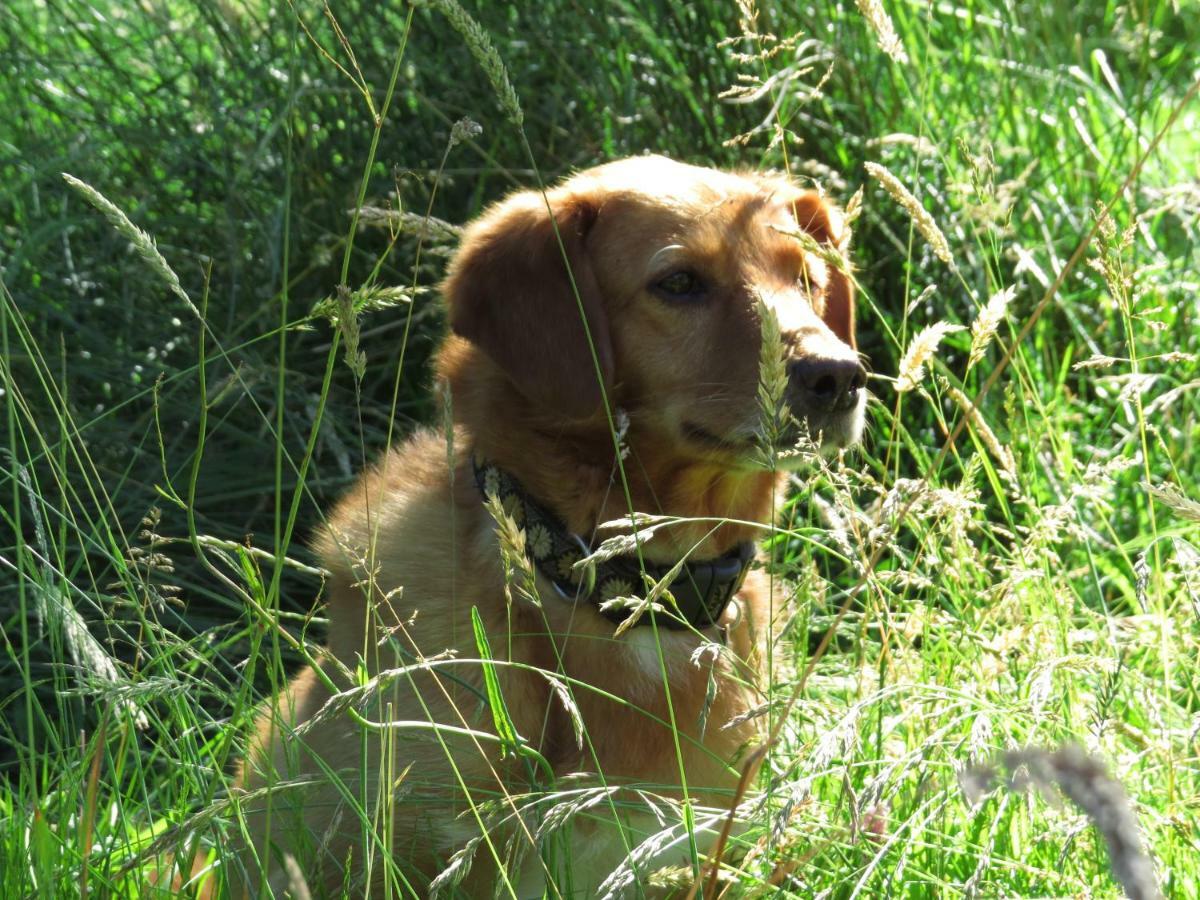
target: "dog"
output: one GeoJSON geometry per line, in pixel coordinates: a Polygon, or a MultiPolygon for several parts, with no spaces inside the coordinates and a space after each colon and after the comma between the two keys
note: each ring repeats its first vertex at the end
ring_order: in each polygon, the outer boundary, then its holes
{"type": "Polygon", "coordinates": [[[854,286],[840,257],[849,238],[838,208],[784,176],[718,171],[646,155],[576,173],[545,192],[519,192],[496,204],[466,229],[442,287],[451,328],[435,364],[454,428],[420,432],[384,456],[339,504],[315,543],[327,569],[328,645],[317,666],[304,669],[261,716],[239,777],[247,840],[233,881],[255,896],[264,884],[280,891],[300,874],[314,893],[382,896],[386,880],[418,895],[453,882],[465,896],[592,896],[644,880],[657,865],[694,865],[733,802],[739,777],[760,738],[758,676],[781,611],[754,559],[753,543],[770,523],[782,467],[764,467],[759,394],[764,315],[775,315],[786,377],[780,400],[795,422],[824,449],[851,446],[863,430],[866,376],[855,343],[854,286]],[[656,830],[655,807],[685,800],[710,823],[640,846],[656,830]],[[625,519],[625,539],[604,543],[599,525],[625,519]]]}

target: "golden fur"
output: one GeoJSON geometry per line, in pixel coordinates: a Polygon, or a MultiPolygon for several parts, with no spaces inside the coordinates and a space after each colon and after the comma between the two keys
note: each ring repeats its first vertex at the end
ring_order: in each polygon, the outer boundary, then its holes
{"type": "MultiPolygon", "coordinates": [[[[307,667],[261,717],[240,779],[253,847],[241,852],[248,888],[287,885],[283,856],[290,853],[313,891],[377,892],[390,865],[420,891],[482,827],[467,801],[484,802],[491,847],[478,845],[465,893],[489,896],[503,858],[529,844],[535,818],[511,815],[547,771],[501,750],[484,694],[470,611],[477,608],[495,657],[518,665],[495,667],[515,729],[552,768],[559,789],[638,786],[679,798],[684,775],[692,799],[727,809],[746,752],[758,739],[756,678],[775,614],[763,577],[754,570],[716,628],[705,633],[657,628],[640,625],[614,640],[613,625],[586,602],[572,606],[539,575],[540,608],[518,598],[508,605],[495,523],[483,506],[470,463],[472,451],[508,471],[580,536],[629,513],[602,395],[628,419],[624,467],[633,509],[693,519],[665,529],[643,547],[647,560],[709,559],[761,534],[753,523],[768,523],[780,477],[748,462],[759,415],[756,399],[761,338],[757,298],[777,311],[790,360],[833,360],[857,367],[851,282],[783,232],[803,230],[819,242],[842,246],[841,218],[819,195],[780,177],[720,172],[643,156],[584,171],[545,193],[519,193],[494,206],[468,229],[444,285],[452,331],[438,357],[437,373],[450,393],[455,424],[452,461],[444,434],[421,432],[387,454],[338,505],[316,545],[332,576],[328,588],[329,637],[320,675],[307,667]],[[408,666],[357,707],[362,718],[393,726],[367,730],[344,709],[322,709],[355,669],[368,676],[408,666]],[[703,275],[704,297],[663,296],[656,282],[681,267],[703,275]],[[712,664],[716,693],[708,702],[710,661],[692,659],[701,642],[723,640],[727,648],[712,664]],[[545,671],[569,686],[587,737],[580,746],[567,706],[545,671]],[[364,816],[391,847],[364,843],[364,816]]],[[[577,896],[587,896],[627,854],[611,821],[636,795],[624,789],[617,804],[597,803],[575,820],[565,858],[574,863],[577,896]]],[[[835,413],[798,409],[832,443],[848,445],[861,429],[862,397],[851,390],[854,409],[835,413]]],[[[548,866],[534,848],[509,875],[516,894],[541,896],[548,866]]],[[[679,849],[654,862],[683,862],[679,849]]]]}

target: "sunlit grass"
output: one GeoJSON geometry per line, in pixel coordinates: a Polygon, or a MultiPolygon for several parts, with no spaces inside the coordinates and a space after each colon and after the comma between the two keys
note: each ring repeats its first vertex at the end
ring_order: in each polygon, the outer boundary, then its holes
{"type": "MultiPolygon", "coordinates": [[[[442,328],[434,287],[462,222],[511,187],[647,148],[697,162],[787,169],[844,204],[864,188],[851,256],[860,286],[860,345],[873,367],[871,425],[862,447],[798,475],[771,551],[790,600],[788,626],[771,656],[769,721],[779,723],[761,778],[742,803],[750,829],[732,840],[720,881],[744,893],[770,886],[792,896],[1120,896],[1101,827],[1047,793],[975,792],[962,779],[1018,748],[1081,745],[1122,785],[1166,897],[1200,897],[1200,630],[1198,246],[1196,8],[1186,5],[845,5],[607,4],[595,14],[564,4],[405,7],[289,5],[175,3],[163,8],[16,3],[0,15],[0,219],[0,384],[4,399],[0,498],[0,892],[5,896],[141,895],[169,854],[227,865],[239,815],[228,789],[256,708],[321,641],[320,573],[303,543],[330,502],[388,439],[441,416],[425,366],[442,328]],[[65,171],[110,205],[97,212],[61,180],[65,171]]],[[[531,796],[547,846],[594,798],[572,785],[538,783],[531,796]]],[[[691,868],[654,876],[688,891],[691,868]]],[[[391,869],[396,897],[422,892],[391,869]]]]}

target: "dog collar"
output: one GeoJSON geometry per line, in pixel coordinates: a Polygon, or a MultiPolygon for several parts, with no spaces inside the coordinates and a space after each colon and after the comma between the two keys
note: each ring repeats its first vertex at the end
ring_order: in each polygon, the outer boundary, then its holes
{"type": "MultiPolygon", "coordinates": [[[[589,601],[607,618],[619,624],[632,614],[629,609],[598,609],[606,600],[644,592],[643,572],[657,582],[665,578],[674,566],[640,561],[636,555],[619,556],[594,564],[594,580],[574,565],[593,552],[584,538],[568,530],[561,518],[528,495],[521,484],[511,474],[477,457],[472,457],[476,483],[484,496],[497,496],[506,512],[525,533],[526,553],[541,574],[551,582],[560,596],[570,602],[589,601]]],[[[704,629],[716,624],[743,582],[755,552],[752,542],[742,542],[727,554],[711,560],[685,562],[667,588],[674,599],[682,621],[667,615],[658,621],[667,627],[704,629]]],[[[644,616],[635,624],[649,624],[649,616],[644,616]]]]}

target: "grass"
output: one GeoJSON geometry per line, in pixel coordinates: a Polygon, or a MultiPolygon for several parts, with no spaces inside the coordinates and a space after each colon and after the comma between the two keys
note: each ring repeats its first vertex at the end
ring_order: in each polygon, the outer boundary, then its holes
{"type": "MultiPolygon", "coordinates": [[[[846,203],[863,190],[852,255],[861,285],[860,342],[874,369],[870,431],[862,449],[799,478],[771,552],[792,597],[792,621],[771,662],[772,745],[745,836],[722,877],[741,894],[847,897],[1120,896],[1109,830],[1086,817],[1097,769],[1025,748],[1085,747],[1122,786],[1165,897],[1200,897],[1200,497],[1198,271],[1200,108],[1194,93],[1200,14],[1195,4],[886,3],[891,40],[874,4],[721,3],[474,5],[487,47],[446,1],[415,8],[351,1],[335,5],[173,1],[156,5],[18,0],[0,12],[0,422],[0,892],[5,896],[143,895],[160,850],[186,848],[219,860],[237,826],[227,788],[255,708],[321,639],[320,575],[303,544],[323,510],[388,439],[440,418],[426,366],[444,326],[433,290],[456,232],[417,225],[427,213],[459,225],[507,189],[646,148],[700,163],[786,168],[846,203]],[[964,788],[964,772],[1006,763],[1065,792],[964,788]],[[107,198],[131,223],[116,229],[62,178],[65,171],[107,198]],[[131,227],[157,242],[130,250],[131,227]],[[354,215],[363,204],[395,214],[354,215]]],[[[690,886],[692,871],[656,875],[690,886]]]]}

